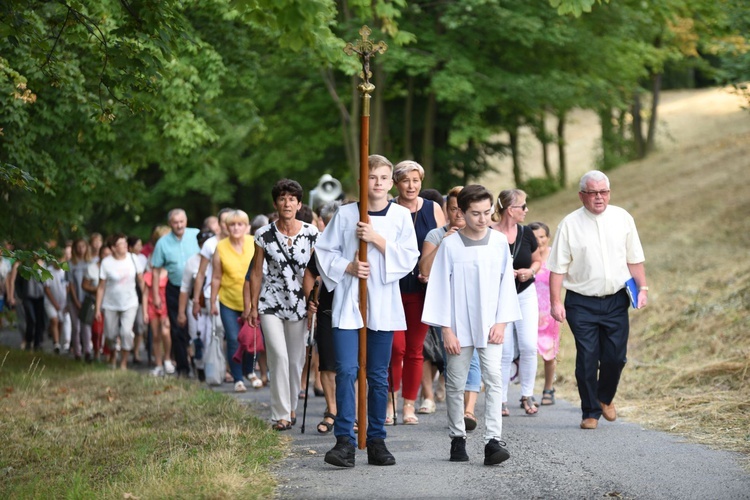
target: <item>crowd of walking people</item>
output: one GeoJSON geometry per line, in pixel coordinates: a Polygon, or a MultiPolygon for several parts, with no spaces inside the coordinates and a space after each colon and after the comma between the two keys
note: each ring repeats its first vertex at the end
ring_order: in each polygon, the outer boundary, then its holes
{"type": "Polygon", "coordinates": [[[466,434],[477,428],[476,399],[484,389],[484,464],[497,465],[510,456],[502,439],[502,417],[509,415],[508,390],[514,366],[522,397],[518,404],[525,415],[534,416],[543,406],[555,404],[555,369],[561,322],[568,321],[576,342],[576,377],[581,398],[582,429],[596,429],[599,418],[616,419],[614,399],[627,352],[628,308],[646,306],[647,290],[643,253],[634,221],[623,209],[609,205],[610,181],[602,172],[592,171],[581,177],[578,196],[583,206],[563,219],[554,238],[545,222],[526,223],[530,200],[522,189],[506,189],[495,195],[480,185],[456,186],[443,195],[423,188],[425,169],[410,159],[395,165],[381,155],[370,155],[367,194],[368,217],[362,222],[355,200],[336,200],[313,211],[302,203],[304,190],[295,180],[279,179],[269,194],[274,213],[253,218],[240,209],[226,208],[205,219],[201,228],[189,227],[186,211],[175,207],[166,214],[167,225],[155,227],[147,243],[119,232],[106,238],[97,233],[71,241],[54,265],[45,266],[53,278],[43,282],[21,276],[18,262],[0,260],[0,308],[15,308],[24,349],[40,349],[48,334],[54,350],[86,362],[105,361],[124,370],[131,364],[152,363],[151,376],[171,375],[206,380],[211,342],[221,341],[223,382],[232,383],[237,393],[270,386],[272,428],[283,432],[296,426],[298,401],[309,396],[308,382],[327,404],[316,432],[335,435],[336,445],[324,456],[327,463],[341,467],[355,466],[355,436],[360,427],[356,414],[357,390],[367,391],[367,454],[370,465],[392,465],[397,461],[386,447],[386,425],[419,425],[419,415],[435,413],[438,402],[446,400],[451,461],[467,461],[466,434]],[[359,329],[367,330],[367,387],[357,387],[359,329]],[[538,356],[542,357],[545,377],[539,402],[535,397],[538,356]],[[367,280],[366,316],[360,313],[359,281],[367,280]],[[633,278],[637,297],[629,297],[624,283],[633,278]],[[360,242],[366,243],[367,260],[360,259],[360,242]]]}

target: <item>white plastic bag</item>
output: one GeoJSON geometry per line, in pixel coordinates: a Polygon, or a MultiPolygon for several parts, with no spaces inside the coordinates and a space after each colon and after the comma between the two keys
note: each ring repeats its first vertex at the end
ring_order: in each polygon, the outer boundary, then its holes
{"type": "Polygon", "coordinates": [[[210,342],[204,353],[205,373],[205,380],[208,385],[220,385],[224,382],[225,366],[225,357],[223,352],[221,339],[216,333],[216,317],[212,316],[212,334],[210,338],[210,342]]]}

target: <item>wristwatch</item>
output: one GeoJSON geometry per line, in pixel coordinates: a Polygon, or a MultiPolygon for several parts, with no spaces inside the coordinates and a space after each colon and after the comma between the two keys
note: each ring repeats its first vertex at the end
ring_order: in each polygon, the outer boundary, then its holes
{"type": "Polygon", "coordinates": [[[639,291],[648,291],[649,289],[649,287],[647,286],[640,286],[639,289],[639,291]]]}

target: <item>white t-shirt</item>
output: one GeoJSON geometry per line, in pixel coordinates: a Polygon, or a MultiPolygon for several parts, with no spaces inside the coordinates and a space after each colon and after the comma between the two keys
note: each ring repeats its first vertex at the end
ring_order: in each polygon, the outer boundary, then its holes
{"type": "MultiPolygon", "coordinates": [[[[196,278],[200,263],[201,257],[199,253],[187,259],[183,272],[182,283],[181,281],[180,292],[186,293],[190,294],[196,278]]],[[[188,298],[192,300],[192,294],[188,298]]]]}
{"type": "Polygon", "coordinates": [[[99,273],[99,280],[106,280],[104,295],[101,308],[105,310],[124,311],[129,309],[138,307],[138,300],[135,288],[136,284],[136,273],[143,273],[143,269],[135,258],[134,254],[128,253],[124,259],[120,260],[115,259],[114,256],[109,256],[102,261],[99,273]]]}
{"type": "Polygon", "coordinates": [[[89,279],[93,287],[97,287],[99,282],[99,266],[97,262],[92,262],[88,267],[85,276],[85,278],[89,279]]]}
{"type": "Polygon", "coordinates": [[[12,267],[10,261],[6,258],[0,257],[0,297],[3,297],[5,294],[5,283],[7,275],[10,273],[12,267]]]}
{"type": "Polygon", "coordinates": [[[204,293],[207,287],[207,293],[205,293],[205,298],[210,299],[210,291],[213,268],[213,264],[212,260],[218,244],[220,240],[219,236],[215,235],[204,242],[203,246],[202,246],[199,254],[209,260],[206,270],[204,282],[204,293]]]}
{"type": "Polygon", "coordinates": [[[66,273],[64,270],[56,268],[53,266],[45,266],[52,275],[52,279],[47,280],[43,283],[45,288],[49,289],[58,306],[64,308],[67,303],[67,287],[68,283],[66,273]]]}

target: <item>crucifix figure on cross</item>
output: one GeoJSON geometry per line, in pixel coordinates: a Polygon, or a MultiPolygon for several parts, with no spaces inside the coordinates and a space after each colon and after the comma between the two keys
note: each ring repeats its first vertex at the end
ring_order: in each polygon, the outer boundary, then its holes
{"type": "Polygon", "coordinates": [[[383,41],[375,43],[368,38],[372,33],[371,29],[365,25],[359,31],[361,38],[354,43],[348,42],[344,48],[344,52],[349,56],[357,54],[361,61],[362,65],[362,71],[359,75],[363,82],[357,87],[363,96],[371,94],[375,87],[369,81],[372,76],[370,69],[370,58],[377,53],[383,54],[388,49],[387,44],[383,41]]]}

